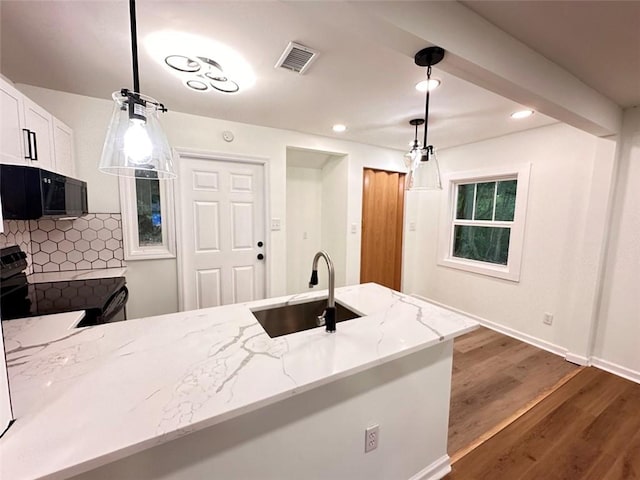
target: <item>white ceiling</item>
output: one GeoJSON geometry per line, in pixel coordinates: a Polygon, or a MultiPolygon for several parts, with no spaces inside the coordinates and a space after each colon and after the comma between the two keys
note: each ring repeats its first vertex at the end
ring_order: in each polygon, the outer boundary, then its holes
{"type": "Polygon", "coordinates": [[[550,60],[560,65],[587,84],[623,107],[640,106],[640,0],[616,1],[532,1],[528,0],[510,1],[462,1],[463,4],[499,28],[510,34],[550,60]]]}
{"type": "MultiPolygon", "coordinates": [[[[414,89],[414,84],[425,78],[425,70],[414,65],[412,55],[427,44],[417,38],[411,52],[401,53],[352,29],[328,21],[329,16],[310,16],[307,2],[255,1],[171,1],[137,0],[141,90],[165,103],[169,109],[217,118],[342,138],[369,144],[405,150],[415,133],[407,121],[423,116],[424,95],[414,89]],[[198,35],[226,44],[240,53],[254,69],[257,81],[253,87],[235,95],[190,92],[155,59],[150,56],[144,45],[145,38],[155,32],[169,29],[198,35]],[[288,42],[293,40],[318,50],[320,56],[303,76],[273,67],[288,42]],[[343,135],[330,131],[333,123],[345,123],[349,128],[343,135]]],[[[19,1],[1,0],[0,5],[0,72],[15,82],[102,98],[123,87],[132,87],[127,1],[19,1]]],[[[435,66],[433,75],[443,81],[442,86],[432,94],[429,137],[431,143],[440,148],[476,141],[554,122],[540,113],[525,121],[513,121],[508,115],[520,105],[444,72],[435,66]]],[[[548,35],[557,38],[557,29],[566,28],[565,38],[573,38],[572,18],[550,22],[552,30],[530,28],[530,35],[545,56],[543,41],[548,35]]],[[[538,25],[555,2],[525,2],[537,5],[543,14],[510,21],[538,25]]],[[[469,5],[495,23],[503,22],[502,8],[488,7],[483,10],[479,2],[469,5]]],[[[627,92],[609,96],[623,104],[633,97],[627,92]]],[[[518,9],[521,2],[496,2],[508,9],[518,9]]],[[[576,64],[586,63],[578,57],[576,64]]]]}

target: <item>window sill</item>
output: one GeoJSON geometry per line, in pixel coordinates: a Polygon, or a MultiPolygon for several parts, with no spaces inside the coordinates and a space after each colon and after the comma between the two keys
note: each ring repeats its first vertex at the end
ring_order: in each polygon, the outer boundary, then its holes
{"type": "Polygon", "coordinates": [[[136,250],[133,250],[125,252],[125,260],[128,261],[151,260],[160,259],[167,259],[176,258],[176,254],[164,248],[160,247],[158,248],[152,248],[136,250]]]}
{"type": "Polygon", "coordinates": [[[519,282],[519,272],[514,272],[509,266],[497,265],[471,260],[463,259],[452,257],[448,257],[438,261],[438,265],[479,274],[503,279],[515,282],[519,282]]]}

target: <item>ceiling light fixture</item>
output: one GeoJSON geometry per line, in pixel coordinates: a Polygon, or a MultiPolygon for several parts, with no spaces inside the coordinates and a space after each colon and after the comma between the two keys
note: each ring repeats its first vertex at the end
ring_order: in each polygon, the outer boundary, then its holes
{"type": "Polygon", "coordinates": [[[165,64],[182,74],[185,86],[191,89],[202,92],[212,89],[225,93],[234,93],[238,92],[240,88],[238,84],[227,77],[219,63],[209,58],[200,56],[192,58],[182,55],[170,55],[165,58],[165,64]]]}
{"type": "Polygon", "coordinates": [[[520,119],[527,118],[533,115],[535,111],[527,109],[515,112],[511,114],[511,117],[515,119],[520,119]]]}
{"type": "MultiPolygon", "coordinates": [[[[421,118],[410,121],[411,125],[415,125],[416,129],[416,137],[413,148],[409,153],[411,158],[411,163],[409,167],[409,176],[406,184],[408,189],[441,189],[440,173],[437,160],[433,146],[428,144],[428,132],[430,89],[426,89],[425,111],[424,120],[420,122],[421,118]],[[417,127],[424,122],[424,132],[422,146],[419,145],[417,139],[417,127]]],[[[432,66],[440,62],[444,57],[445,53],[444,49],[436,46],[432,46],[419,51],[413,59],[418,66],[427,67],[427,82],[431,82],[431,74],[432,66]]]]}
{"type": "Polygon", "coordinates": [[[252,68],[240,53],[227,45],[208,37],[180,31],[170,30],[159,30],[146,35],[141,39],[149,56],[171,75],[187,88],[192,89],[186,82],[190,80],[206,83],[208,90],[195,90],[199,92],[205,91],[210,92],[217,90],[228,94],[241,93],[251,89],[256,84],[256,78],[252,68]]]}
{"type": "Polygon", "coordinates": [[[339,133],[345,132],[347,129],[347,127],[345,125],[341,124],[334,124],[332,128],[334,132],[339,133]]]}
{"type": "MultiPolygon", "coordinates": [[[[105,173],[128,177],[160,179],[170,179],[176,177],[172,161],[171,150],[158,119],[158,113],[167,111],[163,104],[150,97],[141,94],[139,83],[135,0],[129,0],[133,77],[133,91],[124,88],[113,93],[114,107],[99,166],[99,170],[105,173]]],[[[188,69],[189,64],[182,59],[175,59],[188,69]]]]}
{"type": "Polygon", "coordinates": [[[426,92],[427,90],[427,85],[430,91],[432,91],[437,88],[441,85],[441,81],[437,79],[432,79],[428,80],[424,80],[420,82],[415,85],[416,90],[420,91],[421,92],[426,92]]]}

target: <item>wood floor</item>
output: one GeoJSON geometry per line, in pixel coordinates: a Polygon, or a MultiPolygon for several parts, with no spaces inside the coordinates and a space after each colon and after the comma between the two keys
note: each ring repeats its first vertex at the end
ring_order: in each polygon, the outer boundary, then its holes
{"type": "Polygon", "coordinates": [[[485,328],[481,328],[454,340],[452,391],[449,428],[448,452],[454,462],[468,451],[512,421],[515,417],[576,373],[580,368],[558,356],[485,328]]]}
{"type": "Polygon", "coordinates": [[[640,385],[592,367],[583,369],[569,381],[507,427],[455,463],[446,480],[480,480],[495,479],[518,480],[631,480],[640,478],[640,385]]]}

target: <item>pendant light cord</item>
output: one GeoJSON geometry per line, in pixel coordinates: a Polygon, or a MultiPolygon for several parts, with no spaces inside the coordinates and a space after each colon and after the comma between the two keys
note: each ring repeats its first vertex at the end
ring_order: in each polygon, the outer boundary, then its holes
{"type": "Polygon", "coordinates": [[[137,36],[136,13],[135,0],[130,0],[129,2],[131,38],[132,57],[133,75],[133,91],[139,95],[140,91],[138,65],[137,36]]]}
{"type": "Polygon", "coordinates": [[[427,140],[429,113],[430,86],[431,68],[431,64],[427,68],[427,89],[426,93],[425,114],[425,122],[423,142],[423,150],[428,148],[427,140]]]}

